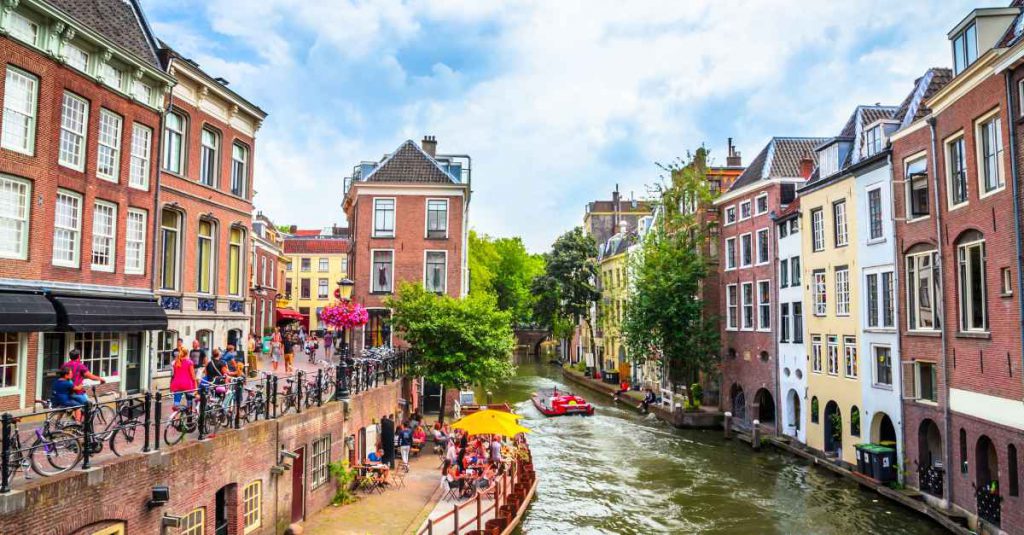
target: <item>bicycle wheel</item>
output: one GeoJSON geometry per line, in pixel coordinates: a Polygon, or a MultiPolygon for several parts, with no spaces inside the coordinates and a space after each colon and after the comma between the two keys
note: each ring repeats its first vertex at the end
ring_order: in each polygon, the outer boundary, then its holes
{"type": "Polygon", "coordinates": [[[167,445],[172,446],[178,444],[190,431],[189,418],[189,414],[182,411],[178,411],[173,414],[164,429],[164,441],[167,445]]]}
{"type": "Polygon", "coordinates": [[[93,431],[97,434],[101,434],[109,430],[116,422],[116,417],[114,409],[109,405],[96,405],[95,411],[93,415],[93,431]]]}
{"type": "Polygon", "coordinates": [[[65,431],[54,431],[43,437],[37,437],[30,451],[30,458],[32,469],[41,476],[49,476],[61,473],[74,468],[81,461],[83,453],[82,437],[65,431]]]}
{"type": "Polygon", "coordinates": [[[109,446],[111,450],[116,456],[120,456],[131,451],[136,444],[136,428],[142,425],[138,420],[133,420],[123,424],[123,426],[113,432],[109,440],[109,446]]]}

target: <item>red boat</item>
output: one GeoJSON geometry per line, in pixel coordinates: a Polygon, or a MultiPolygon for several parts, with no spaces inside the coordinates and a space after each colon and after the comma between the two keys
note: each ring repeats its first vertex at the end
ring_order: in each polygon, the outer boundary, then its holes
{"type": "Polygon", "coordinates": [[[541,391],[534,393],[532,400],[537,409],[543,414],[547,416],[578,415],[593,415],[594,411],[594,407],[582,397],[570,393],[560,392],[556,389],[541,391]]]}

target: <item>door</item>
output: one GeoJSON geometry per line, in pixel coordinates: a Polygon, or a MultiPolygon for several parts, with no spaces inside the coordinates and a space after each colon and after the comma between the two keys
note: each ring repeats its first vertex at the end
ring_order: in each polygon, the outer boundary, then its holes
{"type": "Polygon", "coordinates": [[[304,518],[304,509],[305,503],[304,498],[305,478],[304,447],[295,450],[297,457],[293,461],[291,470],[292,472],[292,493],[291,522],[301,522],[304,518]]]}
{"type": "Polygon", "coordinates": [[[42,382],[42,399],[48,400],[51,394],[53,381],[64,362],[66,357],[65,346],[65,335],[62,333],[45,333],[43,336],[43,368],[41,380],[42,382]]]}
{"type": "Polygon", "coordinates": [[[423,383],[422,401],[423,405],[422,409],[424,414],[436,414],[440,411],[442,390],[440,385],[425,380],[423,383]]]}
{"type": "Polygon", "coordinates": [[[228,513],[228,487],[226,486],[218,490],[215,496],[215,535],[228,535],[229,530],[228,513]]]}
{"type": "Polygon", "coordinates": [[[132,394],[137,393],[141,390],[142,357],[142,333],[131,333],[126,336],[125,367],[124,379],[125,383],[124,387],[127,393],[132,394]]]}

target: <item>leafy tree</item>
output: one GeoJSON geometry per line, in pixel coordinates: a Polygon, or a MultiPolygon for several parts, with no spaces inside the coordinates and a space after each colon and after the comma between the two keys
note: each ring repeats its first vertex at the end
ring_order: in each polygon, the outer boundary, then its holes
{"type": "MultiPolygon", "coordinates": [[[[387,306],[393,309],[392,323],[402,336],[417,352],[414,366],[416,374],[442,386],[442,400],[445,399],[445,389],[450,386],[460,388],[475,384],[489,386],[511,375],[514,370],[511,357],[515,344],[509,313],[498,310],[493,299],[486,295],[471,295],[462,300],[426,291],[421,284],[406,282],[401,285],[397,296],[387,299],[387,306]]],[[[443,403],[440,418],[444,418],[443,403]]]]}
{"type": "MultiPolygon", "coordinates": [[[[534,317],[540,324],[550,328],[562,337],[589,314],[591,307],[601,296],[595,285],[597,276],[597,248],[593,238],[585,234],[580,226],[558,237],[550,251],[544,254],[544,272],[533,280],[531,291],[536,297],[534,308],[534,317]]],[[[593,324],[587,320],[591,350],[595,347],[593,324]]]]}
{"type": "Polygon", "coordinates": [[[533,307],[535,298],[530,289],[532,279],[543,272],[544,261],[542,256],[528,253],[520,237],[504,238],[495,238],[470,231],[469,260],[471,273],[470,286],[470,293],[486,293],[493,296],[499,309],[510,312],[513,321],[517,324],[534,324],[533,307]]]}

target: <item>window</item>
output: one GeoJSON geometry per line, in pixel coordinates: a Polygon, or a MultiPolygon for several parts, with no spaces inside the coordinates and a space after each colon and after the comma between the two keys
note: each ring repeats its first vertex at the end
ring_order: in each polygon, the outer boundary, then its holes
{"type": "Polygon", "coordinates": [[[185,151],[183,142],[186,128],[186,120],[183,114],[173,112],[169,112],[165,118],[163,167],[168,171],[178,174],[184,173],[184,163],[185,151]]]}
{"type": "Polygon", "coordinates": [[[779,288],[787,288],[789,285],[789,268],[788,259],[780,259],[779,278],[779,288]]]}
{"type": "Polygon", "coordinates": [[[738,325],[738,307],[737,284],[728,284],[726,288],[727,314],[727,329],[732,330],[736,330],[738,325]]]}
{"type": "Polygon", "coordinates": [[[771,325],[770,320],[771,306],[770,285],[769,281],[758,281],[757,285],[758,289],[758,306],[759,310],[758,317],[758,330],[771,330],[771,325]]]}
{"type": "Polygon", "coordinates": [[[878,307],[879,303],[878,286],[878,275],[873,273],[866,275],[865,287],[866,297],[866,322],[868,327],[878,327],[878,307]]]}
{"type": "Polygon", "coordinates": [[[725,221],[725,225],[730,225],[735,223],[737,219],[736,206],[730,206],[725,208],[724,213],[725,221]]]}
{"type": "MultiPolygon", "coordinates": [[[[228,262],[228,293],[233,296],[240,296],[242,292],[241,284],[243,267],[242,265],[243,233],[242,229],[235,227],[231,227],[229,235],[228,262]]],[[[266,270],[264,266],[264,278],[266,274],[266,270]]],[[[266,257],[262,258],[265,262],[266,257]]]]}
{"type": "Polygon", "coordinates": [[[858,406],[854,406],[851,408],[850,425],[850,432],[851,436],[859,437],[861,433],[860,424],[860,412],[858,406]]]}
{"type": "Polygon", "coordinates": [[[1012,286],[1012,276],[1011,271],[1009,267],[1004,267],[1000,269],[1001,273],[1001,294],[1004,296],[1008,296],[1012,295],[1013,291],[1012,286]]]}
{"type": "Polygon", "coordinates": [[[829,335],[827,338],[827,356],[828,374],[833,375],[838,375],[839,371],[839,363],[838,358],[839,348],[838,337],[834,335],[829,335]]]}
{"type": "Polygon", "coordinates": [[[800,257],[792,257],[790,260],[791,276],[790,278],[792,286],[799,286],[801,283],[801,279],[802,275],[800,263],[800,257]]]}
{"type": "Polygon", "coordinates": [[[985,260],[985,242],[979,233],[972,231],[969,236],[964,237],[957,247],[959,288],[960,318],[960,331],[965,332],[983,332],[988,330],[987,320],[986,299],[985,260]]]}
{"type": "Polygon", "coordinates": [[[241,197],[245,197],[247,193],[249,151],[247,147],[237,142],[232,144],[231,192],[232,194],[241,197]]]}
{"type": "Polygon", "coordinates": [[[882,326],[888,328],[895,328],[894,307],[894,272],[890,271],[882,272],[882,286],[881,290],[882,302],[882,326]]]}
{"type": "Polygon", "coordinates": [[[19,380],[19,367],[22,343],[19,333],[6,333],[0,333],[0,390],[17,387],[19,380]]]}
{"type": "Polygon", "coordinates": [[[217,183],[217,176],[219,157],[219,135],[215,132],[208,128],[203,128],[201,132],[200,163],[200,182],[206,186],[216,187],[217,183]]]}
{"type": "Polygon", "coordinates": [[[818,152],[819,170],[820,177],[827,177],[839,172],[839,147],[838,143],[833,143],[818,152]]]}
{"type": "Polygon", "coordinates": [[[77,194],[64,190],[58,190],[56,199],[53,250],[52,261],[54,265],[69,267],[77,267],[79,262],[81,211],[82,198],[77,194]]]}
{"type": "Polygon", "coordinates": [[[815,395],[814,397],[812,397],[810,406],[811,406],[810,413],[811,411],[811,422],[816,424],[819,423],[819,404],[818,399],[815,395]]]}
{"type": "Polygon", "coordinates": [[[736,237],[725,239],[725,270],[731,270],[736,268],[736,237]]]}
{"type": "Polygon", "coordinates": [[[205,532],[205,508],[201,507],[193,510],[183,518],[178,531],[179,535],[203,535],[205,532]]]}
{"type": "Polygon", "coordinates": [[[865,157],[869,157],[878,153],[882,150],[883,140],[882,127],[879,125],[868,130],[865,134],[865,157]]]}
{"type": "Polygon", "coordinates": [[[301,258],[300,263],[300,271],[305,272],[311,272],[311,258],[301,258]]]}
{"type": "Polygon", "coordinates": [[[812,371],[819,373],[822,373],[822,337],[819,335],[814,335],[811,337],[812,341],[812,371]]]}
{"type": "Polygon", "coordinates": [[[329,283],[328,279],[324,278],[320,278],[318,281],[318,291],[317,293],[318,299],[327,299],[329,292],[329,283]]]}
{"type": "Polygon", "coordinates": [[[118,181],[121,143],[122,119],[121,117],[105,109],[100,109],[97,163],[97,176],[114,181],[118,181]]]}
{"type": "Polygon", "coordinates": [[[441,294],[446,292],[447,269],[446,265],[447,261],[447,254],[443,251],[427,251],[425,254],[425,262],[424,283],[425,287],[428,291],[441,294]]]}
{"type": "Polygon", "coordinates": [[[937,289],[938,281],[933,269],[936,254],[933,250],[928,252],[908,255],[906,261],[907,268],[908,316],[908,330],[937,330],[940,324],[935,300],[937,296],[937,289]]]}
{"type": "Polygon", "coordinates": [[[740,236],[740,263],[741,267],[748,267],[752,265],[752,248],[751,235],[748,233],[740,236]]]}
{"type": "Polygon", "coordinates": [[[443,199],[432,199],[427,201],[426,210],[427,208],[427,238],[446,238],[448,230],[448,201],[443,199]]]}
{"type": "Polygon", "coordinates": [[[769,262],[769,233],[768,229],[761,229],[757,231],[757,264],[765,264],[769,262]]]}
{"type": "Polygon", "coordinates": [[[177,345],[178,333],[175,331],[160,331],[157,335],[156,358],[157,356],[157,369],[162,371],[171,369],[177,353],[177,345]]]}
{"type": "Polygon", "coordinates": [[[318,272],[329,272],[329,258],[319,258],[318,263],[318,272]]]}
{"type": "Polygon", "coordinates": [[[979,177],[982,194],[987,194],[1003,188],[1005,184],[1003,174],[1003,147],[1001,139],[1001,121],[997,114],[980,123],[977,128],[977,133],[979,157],[979,177]]]}
{"type": "Polygon", "coordinates": [[[783,343],[788,343],[790,338],[789,303],[782,303],[780,306],[779,329],[780,333],[779,340],[783,343]]]}
{"type": "Polygon", "coordinates": [[[161,288],[165,290],[176,290],[177,286],[179,267],[180,227],[181,215],[176,211],[165,209],[161,215],[161,241],[162,269],[161,288]]]}
{"type": "Polygon", "coordinates": [[[300,282],[300,299],[311,299],[311,281],[307,278],[303,278],[300,282]]]}
{"type": "Polygon", "coordinates": [[[133,123],[131,152],[129,182],[129,185],[143,189],[147,189],[149,176],[152,135],[152,130],[145,126],[137,123],[133,123]]]}
{"type": "Polygon", "coordinates": [[[964,152],[964,138],[962,136],[946,143],[947,186],[949,198],[949,204],[951,208],[964,204],[968,201],[968,181],[965,163],[964,152]]]}
{"type": "Polygon", "coordinates": [[[857,345],[856,338],[852,336],[844,336],[843,341],[844,356],[845,376],[851,378],[856,378],[859,373],[859,366],[857,356],[857,345]]]}
{"type": "Polygon", "coordinates": [[[80,171],[84,171],[85,160],[84,155],[86,144],[86,131],[88,120],[88,103],[83,99],[66,91],[63,96],[60,138],[59,159],[60,164],[80,171]]]}
{"type": "Polygon", "coordinates": [[[2,138],[0,144],[3,148],[30,155],[34,154],[38,89],[38,78],[13,67],[8,66],[6,71],[2,123],[2,138]]]}
{"type": "Polygon", "coordinates": [[[115,263],[116,234],[117,212],[116,205],[102,201],[97,201],[94,205],[92,230],[93,234],[92,245],[92,269],[100,271],[113,271],[115,263]]]}
{"type": "Polygon", "coordinates": [[[153,88],[140,80],[133,80],[131,89],[133,97],[138,101],[151,106],[152,101],[153,88]]]}
{"type": "Polygon", "coordinates": [[[912,219],[921,217],[925,217],[929,215],[929,189],[927,173],[927,160],[925,156],[920,156],[906,163],[905,175],[907,186],[908,208],[908,217],[912,219]]]}
{"type": "Polygon", "coordinates": [[[373,237],[393,237],[395,234],[395,199],[374,199],[374,226],[373,237]]]}
{"type": "Polygon", "coordinates": [[[341,272],[344,274],[348,274],[348,260],[347,255],[343,254],[342,256],[341,254],[341,272]]]}
{"type": "Polygon", "coordinates": [[[121,91],[124,87],[124,71],[117,67],[109,63],[103,63],[100,68],[100,76],[104,82],[110,87],[121,91]]]}
{"type": "Polygon", "coordinates": [[[811,211],[812,239],[813,251],[823,251],[825,242],[824,237],[824,227],[823,212],[821,208],[816,208],[811,211]]]}
{"type": "Polygon", "coordinates": [[[803,343],[803,327],[802,302],[792,302],[793,324],[793,343],[803,343]]]}
{"type": "Polygon", "coordinates": [[[312,490],[317,488],[328,482],[331,441],[331,436],[328,434],[312,442],[311,448],[310,469],[310,489],[312,490]]]}
{"type": "Polygon", "coordinates": [[[759,215],[764,214],[768,212],[768,198],[767,194],[762,194],[755,199],[755,214],[759,215]]]}
{"type": "Polygon", "coordinates": [[[16,38],[24,42],[34,45],[36,44],[39,32],[39,25],[34,21],[17,11],[13,11],[8,14],[7,28],[11,36],[16,38]]]}
{"type": "Polygon", "coordinates": [[[260,256],[260,286],[267,286],[267,256],[260,256]]]}
{"type": "Polygon", "coordinates": [[[740,220],[750,219],[751,215],[751,201],[745,201],[740,203],[739,207],[740,213],[740,220]]]}
{"type": "Polygon", "coordinates": [[[975,23],[972,23],[953,38],[953,54],[954,76],[959,74],[974,62],[977,58],[977,35],[975,23]]]}
{"type": "Polygon", "coordinates": [[[887,346],[873,346],[874,358],[874,368],[875,372],[874,381],[875,385],[892,386],[892,357],[891,348],[887,346]]]}
{"type": "Polygon", "coordinates": [[[66,43],[63,49],[64,57],[67,64],[83,72],[88,72],[89,56],[91,55],[82,48],[72,43],[66,43]]]}
{"type": "Polygon", "coordinates": [[[960,471],[963,475],[968,473],[968,454],[967,435],[965,429],[960,428],[959,433],[959,441],[960,471]]]}
{"type": "Polygon", "coordinates": [[[754,326],[754,308],[753,283],[748,282],[741,285],[742,315],[742,330],[753,330],[754,326]]]}
{"type": "Polygon", "coordinates": [[[82,363],[93,373],[101,377],[117,377],[119,373],[119,358],[118,351],[120,346],[118,333],[75,333],[74,340],[74,346],[82,352],[82,363]]]}
{"type": "Polygon", "coordinates": [[[290,300],[293,292],[293,279],[285,279],[285,294],[286,298],[290,300]]]}
{"type": "Polygon", "coordinates": [[[261,526],[262,498],[262,483],[259,479],[247,485],[243,489],[243,498],[242,502],[243,508],[243,534],[247,534],[261,526]]]}
{"type": "Polygon", "coordinates": [[[787,220],[778,226],[777,234],[780,239],[788,236],[789,232],[789,223],[787,220]]]}
{"type": "Polygon", "coordinates": [[[214,224],[208,220],[200,220],[198,227],[197,254],[197,276],[196,291],[202,293],[212,293],[213,289],[212,281],[215,264],[213,257],[215,249],[214,244],[214,224]]]}
{"type": "Polygon", "coordinates": [[[800,222],[799,218],[795,218],[789,221],[790,230],[790,234],[795,235],[799,233],[799,226],[800,222]]]}
{"type": "Polygon", "coordinates": [[[1009,496],[1019,496],[1019,481],[1020,475],[1018,469],[1018,460],[1017,449],[1015,445],[1011,444],[1007,446],[1009,486],[1009,496]]]}
{"type": "Polygon", "coordinates": [[[934,363],[917,361],[915,365],[915,376],[916,398],[937,402],[937,388],[936,367],[934,363]]]}
{"type": "Polygon", "coordinates": [[[869,328],[875,328],[879,327],[894,328],[893,291],[893,271],[886,271],[879,273],[871,273],[866,275],[865,280],[866,323],[869,328]]]}
{"type": "Polygon", "coordinates": [[[839,316],[848,316],[850,312],[849,277],[849,270],[845,267],[835,269],[836,301],[836,314],[839,316]]]}
{"type": "Polygon", "coordinates": [[[388,293],[392,292],[393,284],[392,276],[393,270],[393,251],[387,250],[378,250],[372,251],[371,290],[372,293],[388,293]]]}
{"type": "Polygon", "coordinates": [[[846,207],[845,199],[837,202],[833,203],[834,241],[836,247],[846,246],[848,242],[846,207]]]}
{"type": "Polygon", "coordinates": [[[21,259],[27,259],[27,251],[30,209],[31,205],[31,185],[29,181],[0,174],[0,258],[21,259]]]}
{"type": "Polygon", "coordinates": [[[826,278],[826,274],[824,270],[817,270],[813,272],[813,290],[814,312],[814,316],[824,316],[827,311],[826,278]]]}
{"type": "Polygon", "coordinates": [[[869,226],[869,239],[876,240],[883,238],[883,214],[881,194],[881,189],[868,190],[869,226]]]}

